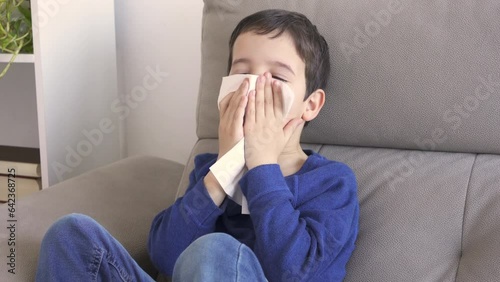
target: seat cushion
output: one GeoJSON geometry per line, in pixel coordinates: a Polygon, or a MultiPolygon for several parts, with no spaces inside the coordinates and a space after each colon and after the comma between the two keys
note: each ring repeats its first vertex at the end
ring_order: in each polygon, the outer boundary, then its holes
{"type": "Polygon", "coordinates": [[[500,157],[495,155],[478,155],[471,174],[465,209],[463,227],[462,256],[459,267],[457,277],[457,281],[496,281],[500,276],[500,203],[500,157]]]}
{"type": "Polygon", "coordinates": [[[10,230],[6,228],[11,215],[8,204],[0,204],[0,220],[3,224],[0,234],[0,252],[2,256],[0,267],[0,281],[34,281],[42,238],[51,225],[59,218],[70,213],[81,213],[92,217],[111,233],[125,248],[143,269],[151,275],[156,275],[157,271],[151,263],[147,250],[147,241],[150,228],[154,216],[174,202],[175,190],[180,179],[184,166],[175,162],[151,156],[135,156],[127,158],[106,166],[92,170],[77,177],[67,180],[17,201],[13,215],[16,220],[14,229],[10,230]],[[7,265],[7,257],[15,247],[15,276],[8,272],[14,265],[7,265]],[[14,246],[7,244],[12,237],[16,241],[14,246]]]}
{"type": "MultiPolygon", "coordinates": [[[[500,276],[499,259],[500,247],[498,243],[500,208],[498,204],[500,200],[499,186],[500,180],[500,156],[495,155],[436,152],[312,144],[303,143],[302,148],[316,151],[328,158],[346,163],[354,170],[358,183],[358,194],[360,205],[360,228],[355,250],[348,266],[346,281],[452,281],[456,278],[461,281],[492,281],[500,276]]],[[[204,139],[198,141],[194,148],[180,184],[178,196],[182,195],[188,185],[187,173],[194,168],[193,159],[195,155],[207,152],[217,153],[218,141],[214,139],[204,139]]]]}

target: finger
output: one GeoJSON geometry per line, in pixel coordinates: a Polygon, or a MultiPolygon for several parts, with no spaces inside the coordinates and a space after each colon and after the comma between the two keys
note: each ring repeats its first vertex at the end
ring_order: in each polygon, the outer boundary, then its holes
{"type": "Polygon", "coordinates": [[[264,102],[265,83],[266,79],[264,75],[260,75],[257,80],[255,92],[255,122],[258,122],[264,119],[265,119],[265,111],[264,106],[265,100],[264,102]]]}
{"type": "Polygon", "coordinates": [[[265,113],[266,117],[274,116],[274,111],[273,104],[274,106],[273,98],[272,77],[270,73],[266,71],[265,75],[266,79],[264,87],[264,99],[265,107],[264,105],[265,113]]]}
{"type": "Polygon", "coordinates": [[[221,116],[225,113],[229,105],[229,103],[231,100],[232,95],[234,92],[225,96],[221,101],[219,105],[219,109],[221,116]]]}
{"type": "Polygon", "coordinates": [[[249,126],[253,126],[253,123],[254,125],[256,120],[255,116],[256,116],[255,106],[256,92],[257,91],[253,90],[249,92],[248,96],[248,100],[246,108],[245,119],[244,124],[245,122],[245,127],[249,126]]]}
{"type": "Polygon", "coordinates": [[[240,85],[238,89],[232,95],[229,108],[228,113],[231,118],[234,118],[235,114],[238,109],[238,106],[241,102],[242,96],[246,96],[246,94],[248,91],[249,84],[248,79],[245,79],[240,85]]]}
{"type": "Polygon", "coordinates": [[[241,84],[237,91],[239,91],[241,95],[245,95],[245,97],[248,91],[249,85],[249,79],[247,78],[245,78],[241,84]]]}
{"type": "Polygon", "coordinates": [[[234,115],[234,117],[232,120],[234,124],[235,122],[237,126],[241,128],[242,125],[243,127],[244,121],[244,117],[248,100],[248,96],[246,95],[241,95],[240,98],[240,100],[234,115]]]}
{"type": "Polygon", "coordinates": [[[273,94],[274,102],[274,113],[277,119],[281,119],[280,120],[284,118],[283,106],[284,102],[283,91],[283,87],[282,82],[278,81],[279,80],[274,80],[273,83],[273,90],[274,96],[273,94]]]}

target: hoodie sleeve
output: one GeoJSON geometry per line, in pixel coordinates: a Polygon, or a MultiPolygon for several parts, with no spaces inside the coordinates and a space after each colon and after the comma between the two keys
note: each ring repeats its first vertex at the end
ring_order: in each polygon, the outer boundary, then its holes
{"type": "Polygon", "coordinates": [[[357,186],[355,177],[351,169],[343,163],[331,162],[316,169],[293,187],[288,186],[277,164],[264,165],[253,168],[240,180],[242,190],[248,201],[250,214],[253,222],[256,236],[254,251],[260,262],[269,281],[318,281],[328,277],[326,281],[340,281],[345,274],[345,266],[354,248],[354,244],[357,233],[359,207],[357,197],[357,186]],[[302,199],[298,204],[290,189],[295,189],[302,199]]]}
{"type": "Polygon", "coordinates": [[[210,197],[204,183],[203,179],[208,172],[211,165],[216,161],[217,155],[211,154],[203,154],[195,157],[195,168],[190,174],[189,181],[189,185],[184,196],[176,200],[173,205],[159,213],[153,220],[150,230],[148,242],[148,250],[150,258],[157,269],[168,276],[172,275],[174,264],[181,253],[196,239],[204,235],[215,231],[215,224],[217,219],[224,211],[226,204],[226,199],[219,208],[210,197]]]}

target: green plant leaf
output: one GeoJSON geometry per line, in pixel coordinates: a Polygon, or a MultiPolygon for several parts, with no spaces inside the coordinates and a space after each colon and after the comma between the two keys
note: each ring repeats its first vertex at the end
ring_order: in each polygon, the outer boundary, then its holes
{"type": "Polygon", "coordinates": [[[10,61],[0,74],[0,79],[4,76],[12,63],[14,62],[15,58],[20,52],[27,53],[32,53],[33,51],[32,28],[30,2],[23,0],[0,0],[0,52],[9,53],[13,54],[10,61]],[[18,12],[18,16],[14,16],[14,12],[18,12]]]}
{"type": "Polygon", "coordinates": [[[17,8],[18,10],[30,24],[31,26],[31,12],[29,6],[27,7],[22,6],[24,5],[19,5],[17,8]]]}

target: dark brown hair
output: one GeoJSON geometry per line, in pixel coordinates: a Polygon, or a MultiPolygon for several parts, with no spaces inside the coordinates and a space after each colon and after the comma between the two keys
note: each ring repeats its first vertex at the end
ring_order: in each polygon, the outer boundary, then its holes
{"type": "Polygon", "coordinates": [[[299,56],[305,63],[306,88],[305,99],[314,91],[318,89],[323,89],[326,87],[328,78],[330,73],[330,61],[328,44],[324,38],[318,31],[315,25],[312,24],[307,17],[300,13],[276,9],[270,9],[257,12],[241,20],[234,30],[230,38],[229,44],[230,52],[228,64],[228,74],[231,70],[234,43],[240,34],[251,31],[262,36],[277,31],[277,33],[272,38],[278,37],[287,32],[291,37],[294,42],[296,50],[299,56]]]}

